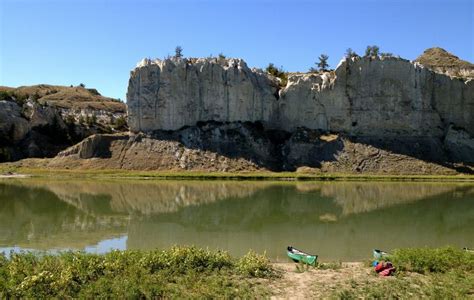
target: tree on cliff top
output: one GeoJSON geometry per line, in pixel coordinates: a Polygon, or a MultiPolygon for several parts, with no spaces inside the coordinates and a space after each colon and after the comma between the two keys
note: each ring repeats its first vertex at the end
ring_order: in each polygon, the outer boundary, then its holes
{"type": "Polygon", "coordinates": [[[320,71],[326,71],[329,66],[328,61],[329,56],[325,54],[321,54],[319,58],[318,57],[319,61],[317,65],[320,71]]]}
{"type": "Polygon", "coordinates": [[[359,55],[354,51],[350,48],[349,47],[346,51],[345,56],[347,58],[359,57],[359,55]]]}
{"type": "Polygon", "coordinates": [[[281,87],[286,86],[287,82],[287,75],[283,68],[284,67],[277,68],[273,63],[269,63],[269,65],[265,68],[266,72],[280,79],[279,82],[281,87]]]}
{"type": "Polygon", "coordinates": [[[380,48],[378,46],[374,45],[372,46],[367,46],[366,50],[365,51],[365,57],[377,57],[379,54],[380,48]]]}
{"type": "Polygon", "coordinates": [[[177,46],[175,49],[175,58],[182,58],[183,56],[182,52],[183,50],[181,46],[177,46]]]}
{"type": "Polygon", "coordinates": [[[327,62],[329,56],[325,54],[321,54],[318,59],[319,59],[319,62],[315,62],[315,67],[311,67],[309,70],[309,72],[318,73],[316,72],[323,71],[327,71],[327,70],[329,66],[327,62]]]}

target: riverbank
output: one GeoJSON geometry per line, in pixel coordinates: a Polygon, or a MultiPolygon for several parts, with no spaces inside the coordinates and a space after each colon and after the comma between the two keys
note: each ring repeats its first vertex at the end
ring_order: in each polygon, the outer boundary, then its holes
{"type": "Polygon", "coordinates": [[[13,173],[17,177],[67,178],[85,178],[108,179],[153,179],[194,180],[263,180],[300,181],[422,181],[474,182],[474,175],[461,174],[453,175],[409,175],[387,174],[358,174],[336,173],[324,173],[307,171],[287,172],[254,171],[250,172],[205,172],[180,170],[162,171],[149,171],[114,169],[65,169],[49,168],[42,166],[42,159],[30,159],[25,161],[13,163],[4,163],[0,164],[0,178],[6,178],[13,173]]]}
{"type": "Polygon", "coordinates": [[[271,264],[264,256],[251,252],[240,258],[232,258],[226,252],[205,250],[192,247],[175,247],[168,250],[138,251],[116,251],[103,255],[85,254],[81,252],[70,252],[57,255],[42,255],[27,253],[13,254],[8,258],[0,255],[0,297],[68,297],[185,298],[251,298],[270,297],[275,299],[298,298],[338,298],[349,299],[362,297],[367,298],[466,298],[474,296],[474,254],[454,248],[427,249],[429,248],[395,250],[391,258],[397,269],[396,275],[391,277],[379,277],[367,263],[324,263],[313,267],[290,263],[271,264]]]}

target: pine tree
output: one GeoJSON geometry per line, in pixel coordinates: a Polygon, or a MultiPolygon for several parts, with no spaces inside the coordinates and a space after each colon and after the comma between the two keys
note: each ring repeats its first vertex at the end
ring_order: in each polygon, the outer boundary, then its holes
{"type": "Polygon", "coordinates": [[[349,48],[346,50],[345,57],[348,58],[358,57],[358,54],[355,52],[350,48],[349,48]]]}
{"type": "Polygon", "coordinates": [[[319,63],[318,61],[317,65],[320,71],[326,71],[328,69],[329,65],[327,61],[328,61],[329,56],[325,54],[321,54],[318,59],[319,59],[319,63]]]}
{"type": "Polygon", "coordinates": [[[179,58],[178,59],[183,57],[182,51],[183,51],[182,47],[181,46],[177,46],[175,49],[175,58],[179,58]]]}

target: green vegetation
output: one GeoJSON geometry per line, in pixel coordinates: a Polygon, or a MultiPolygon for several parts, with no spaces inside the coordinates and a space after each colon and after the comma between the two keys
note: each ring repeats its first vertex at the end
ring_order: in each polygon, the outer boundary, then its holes
{"type": "Polygon", "coordinates": [[[436,47],[434,48],[430,48],[425,50],[423,54],[418,57],[415,61],[416,61],[428,67],[433,68],[451,68],[466,69],[470,70],[474,69],[474,64],[467,61],[462,60],[458,57],[441,48],[436,47]]]}
{"type": "Polygon", "coordinates": [[[384,57],[394,57],[393,53],[389,52],[383,52],[379,54],[381,55],[379,56],[384,57]]]}
{"type": "Polygon", "coordinates": [[[72,86],[68,87],[64,86],[59,86],[40,84],[41,85],[23,86],[16,88],[0,87],[0,100],[8,100],[15,101],[21,106],[25,103],[28,98],[43,105],[47,104],[54,107],[80,109],[98,109],[113,113],[123,113],[126,111],[126,107],[124,103],[116,99],[101,96],[99,92],[95,89],[91,88],[86,89],[84,84],[80,85],[76,87],[72,86]]]}
{"type": "Polygon", "coordinates": [[[404,271],[422,273],[443,273],[454,270],[463,271],[474,271],[474,255],[469,252],[451,247],[447,247],[443,248],[434,249],[426,248],[416,248],[396,249],[390,259],[399,271],[404,271]]]}
{"type": "Polygon", "coordinates": [[[90,127],[94,126],[97,122],[97,118],[95,114],[93,113],[91,114],[86,116],[86,120],[85,121],[88,126],[89,127],[90,127]]]}
{"type": "Polygon", "coordinates": [[[283,67],[277,68],[273,63],[269,63],[269,65],[265,68],[266,72],[280,79],[279,83],[280,87],[282,87],[286,86],[288,79],[287,73],[284,71],[283,67]]]}
{"type": "Polygon", "coordinates": [[[0,90],[0,100],[15,101],[16,101],[19,106],[23,106],[28,98],[29,98],[29,95],[27,94],[22,94],[13,92],[15,91],[4,90],[0,90]]]}
{"type": "Polygon", "coordinates": [[[322,71],[327,71],[329,66],[328,61],[329,56],[325,54],[321,54],[318,59],[319,60],[316,64],[315,62],[316,67],[312,67],[309,69],[309,73],[310,72],[316,73],[322,71]]]}
{"type": "Polygon", "coordinates": [[[329,56],[325,54],[321,54],[318,59],[320,61],[317,64],[318,67],[320,71],[325,71],[327,70],[329,66],[328,62],[329,56]]]}
{"type": "Polygon", "coordinates": [[[265,255],[260,255],[250,250],[246,255],[239,259],[236,265],[236,270],[241,274],[246,276],[257,277],[255,278],[271,277],[275,275],[275,271],[271,268],[268,260],[265,255]]]}
{"type": "Polygon", "coordinates": [[[0,100],[12,100],[12,95],[9,91],[1,90],[0,91],[0,100]]]}
{"type": "Polygon", "coordinates": [[[30,159],[17,163],[6,163],[0,164],[0,174],[7,172],[12,172],[22,174],[26,174],[35,177],[62,178],[124,178],[136,178],[172,179],[176,180],[183,179],[187,180],[191,179],[196,180],[297,180],[306,181],[428,181],[435,182],[439,181],[466,182],[470,182],[474,181],[474,175],[387,175],[367,174],[323,173],[274,172],[266,171],[240,172],[211,172],[189,171],[147,171],[116,169],[69,169],[49,168],[45,165],[49,162],[45,159],[30,159]]]}
{"type": "Polygon", "coordinates": [[[474,295],[474,254],[463,250],[449,247],[435,249],[427,248],[417,248],[397,249],[389,258],[397,269],[396,277],[385,280],[378,280],[374,282],[357,283],[348,288],[343,289],[335,293],[334,297],[342,299],[358,299],[362,297],[369,299],[402,299],[425,298],[447,299],[464,298],[474,295]]]}
{"type": "Polygon", "coordinates": [[[183,56],[182,50],[183,52],[183,50],[181,46],[177,46],[175,49],[175,56],[173,57],[178,58],[182,58],[183,56]]]}
{"type": "Polygon", "coordinates": [[[366,50],[365,51],[365,57],[377,57],[379,54],[380,48],[378,46],[374,45],[372,46],[367,46],[366,50]]]}
{"type": "Polygon", "coordinates": [[[114,251],[104,255],[86,254],[82,252],[68,252],[57,255],[25,253],[13,254],[8,258],[0,254],[0,298],[101,298],[236,298],[261,297],[267,295],[267,291],[253,277],[268,278],[275,275],[267,259],[254,253],[250,253],[238,261],[225,252],[200,249],[192,247],[174,247],[168,250],[138,251],[114,251]]]}
{"type": "Polygon", "coordinates": [[[357,283],[349,288],[345,288],[333,294],[331,298],[348,299],[416,299],[424,298],[433,299],[464,299],[469,297],[474,291],[474,274],[466,274],[454,271],[446,274],[435,274],[425,277],[402,275],[398,275],[393,278],[388,278],[374,282],[357,283]]]}
{"type": "Polygon", "coordinates": [[[350,58],[359,57],[359,55],[350,48],[349,47],[346,51],[345,56],[346,58],[350,58]]]}
{"type": "Polygon", "coordinates": [[[119,130],[123,130],[127,129],[127,121],[125,117],[123,116],[119,116],[118,118],[114,119],[113,124],[114,129],[119,130]]]}

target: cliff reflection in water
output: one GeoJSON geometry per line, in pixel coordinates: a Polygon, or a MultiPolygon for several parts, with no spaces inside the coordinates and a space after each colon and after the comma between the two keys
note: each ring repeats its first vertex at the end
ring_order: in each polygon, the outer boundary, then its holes
{"type": "Polygon", "coordinates": [[[323,259],[353,260],[366,258],[373,247],[391,249],[396,247],[453,245],[460,246],[474,246],[470,240],[474,235],[474,184],[353,182],[309,183],[187,181],[52,181],[30,180],[0,181],[0,247],[16,246],[39,249],[62,248],[84,248],[105,240],[127,235],[127,248],[162,248],[177,244],[192,244],[205,247],[225,249],[236,255],[241,255],[251,248],[260,252],[266,251],[269,256],[275,259],[283,258],[285,247],[290,244],[319,253],[323,259]]]}

